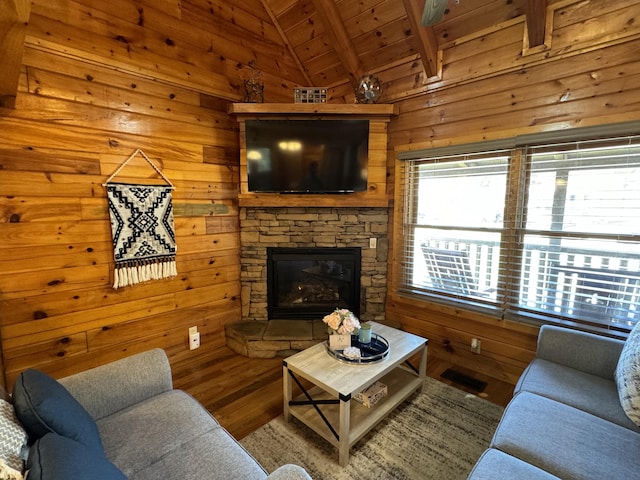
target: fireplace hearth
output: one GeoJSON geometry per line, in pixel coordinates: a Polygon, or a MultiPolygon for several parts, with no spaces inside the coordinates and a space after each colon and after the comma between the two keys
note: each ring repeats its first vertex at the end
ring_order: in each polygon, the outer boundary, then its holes
{"type": "Polygon", "coordinates": [[[268,320],[287,319],[311,320],[320,318],[337,308],[346,308],[354,312],[356,316],[360,316],[360,284],[361,252],[360,248],[335,248],[313,247],[290,248],[268,247],[267,252],[267,302],[268,320]]]}

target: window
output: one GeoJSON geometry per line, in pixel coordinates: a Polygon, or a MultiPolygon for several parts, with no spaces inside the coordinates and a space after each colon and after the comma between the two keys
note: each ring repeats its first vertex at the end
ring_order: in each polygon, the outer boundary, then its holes
{"type": "Polygon", "coordinates": [[[481,149],[482,145],[429,150],[406,153],[399,172],[403,180],[403,223],[404,252],[400,290],[411,294],[427,295],[436,300],[463,302],[469,307],[490,309],[504,317],[581,325],[584,329],[628,331],[640,318],[640,136],[627,136],[595,140],[560,142],[537,142],[530,137],[495,143],[492,149],[481,149]]]}

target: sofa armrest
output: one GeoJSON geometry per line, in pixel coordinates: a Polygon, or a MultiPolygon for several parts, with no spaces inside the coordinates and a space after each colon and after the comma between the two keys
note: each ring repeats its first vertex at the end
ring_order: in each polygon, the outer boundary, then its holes
{"type": "Polygon", "coordinates": [[[156,395],[173,389],[170,364],[164,350],[158,348],[127,357],[83,372],[60,379],[60,383],[81,403],[94,419],[98,420],[156,395]]]}
{"type": "Polygon", "coordinates": [[[280,467],[270,474],[267,478],[269,480],[312,480],[312,477],[309,476],[305,469],[299,466],[291,464],[287,464],[280,467]]]}
{"type": "Polygon", "coordinates": [[[588,373],[612,380],[624,342],[624,341],[594,334],[551,325],[544,325],[540,328],[536,357],[543,359],[588,373]]]}

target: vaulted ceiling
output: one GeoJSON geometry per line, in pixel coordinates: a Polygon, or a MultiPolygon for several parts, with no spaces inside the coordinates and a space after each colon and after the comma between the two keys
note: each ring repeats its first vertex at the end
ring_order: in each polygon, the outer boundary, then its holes
{"type": "Polygon", "coordinates": [[[459,39],[525,14],[529,47],[540,45],[544,42],[547,0],[448,0],[443,19],[431,27],[419,24],[426,0],[261,0],[281,36],[284,43],[295,60],[309,86],[334,87],[347,81],[353,85],[362,74],[387,70],[412,58],[419,58],[426,77],[439,77],[438,51],[459,39]]]}
{"type": "MultiPolygon", "coordinates": [[[[140,0],[146,9],[155,8],[159,12],[173,5],[185,26],[196,23],[224,40],[228,32],[233,33],[231,41],[240,41],[242,54],[228,56],[241,66],[250,62],[246,50],[252,51],[257,68],[271,77],[271,91],[290,89],[292,85],[330,88],[335,99],[348,100],[359,77],[364,74],[380,74],[382,81],[399,77],[401,71],[404,78],[416,75],[415,86],[438,81],[441,76],[443,51],[473,36],[481,35],[517,19],[526,19],[524,49],[544,44],[547,10],[565,0],[447,0],[444,17],[433,26],[420,25],[425,0],[249,0],[233,7],[209,0],[162,1],[156,8],[154,1],[140,0]],[[200,18],[189,17],[190,10],[199,12],[200,18]],[[256,41],[270,44],[264,48],[256,48],[256,41]],[[245,22],[236,26],[236,20],[250,18],[249,23],[245,22]],[[272,58],[265,60],[265,52],[275,52],[272,58]]],[[[0,0],[0,54],[5,72],[0,79],[0,106],[11,107],[15,99],[29,14],[32,2],[28,0],[0,0]]],[[[146,38],[142,34],[139,39],[129,38],[127,45],[147,49],[146,38]]],[[[78,5],[89,1],[79,0],[78,5]]],[[[121,32],[116,38],[127,35],[121,32]]],[[[402,93],[392,98],[403,97],[402,93]]]]}

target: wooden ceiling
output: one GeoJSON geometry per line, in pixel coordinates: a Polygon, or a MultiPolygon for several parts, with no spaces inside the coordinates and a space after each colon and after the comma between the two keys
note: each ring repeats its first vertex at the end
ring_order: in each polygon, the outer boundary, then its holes
{"type": "MultiPolygon", "coordinates": [[[[147,10],[157,8],[158,19],[161,11],[170,9],[179,20],[178,27],[197,31],[201,35],[193,47],[204,48],[197,43],[211,31],[210,43],[219,48],[235,41],[240,47],[232,52],[223,49],[214,52],[221,58],[241,67],[253,59],[257,69],[263,71],[272,96],[282,97],[294,85],[330,88],[334,99],[353,101],[353,87],[362,74],[378,74],[383,82],[404,78],[396,89],[400,92],[388,99],[401,98],[406,94],[404,84],[415,77],[407,91],[421,93],[420,86],[440,81],[443,52],[471,37],[481,35],[517,19],[526,19],[525,48],[541,46],[545,40],[547,10],[569,0],[449,0],[443,19],[431,27],[422,26],[420,22],[425,0],[248,0],[236,6],[226,5],[222,7],[213,0],[164,0],[155,8],[155,2],[140,0],[147,10]]],[[[12,107],[15,100],[27,27],[32,2],[28,0],[0,0],[0,53],[5,73],[0,80],[0,107],[12,107]]],[[[117,38],[127,37],[129,46],[150,49],[150,38],[128,34],[132,26],[117,24],[117,38]]],[[[226,78],[237,74],[222,65],[219,83],[229,84],[226,78]]],[[[164,32],[166,24],[150,25],[145,27],[164,32]]],[[[188,43],[192,38],[174,31],[174,35],[188,43]]],[[[221,95],[234,99],[235,93],[223,89],[221,95]]],[[[89,54],[95,60],[96,53],[79,51],[80,56],[89,54]]],[[[65,44],[64,49],[83,49],[65,44]]],[[[114,61],[110,56],[96,61],[114,61]]],[[[78,6],[92,1],[78,0],[78,6]]],[[[56,27],[65,28],[61,22],[56,27]]]]}
{"type": "Polygon", "coordinates": [[[284,43],[310,86],[334,87],[346,82],[354,84],[362,74],[380,72],[419,57],[426,77],[439,77],[438,51],[459,39],[525,14],[529,47],[534,47],[544,42],[547,0],[449,0],[443,19],[431,28],[419,25],[425,0],[261,0],[282,38],[284,43]]]}

